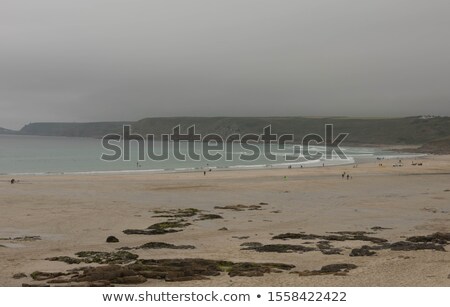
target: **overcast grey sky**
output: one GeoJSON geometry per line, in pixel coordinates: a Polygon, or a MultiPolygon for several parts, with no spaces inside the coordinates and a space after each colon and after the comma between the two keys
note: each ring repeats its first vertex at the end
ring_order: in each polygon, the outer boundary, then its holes
{"type": "Polygon", "coordinates": [[[136,120],[144,117],[171,116],[259,116],[299,115],[402,116],[422,114],[450,115],[450,0],[438,0],[309,0],[121,0],[0,0],[0,126],[14,128],[36,121],[85,121],[136,120]]]}

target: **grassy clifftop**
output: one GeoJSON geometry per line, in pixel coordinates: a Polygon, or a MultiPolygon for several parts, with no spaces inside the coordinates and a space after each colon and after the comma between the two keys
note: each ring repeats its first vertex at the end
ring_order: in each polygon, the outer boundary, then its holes
{"type": "Polygon", "coordinates": [[[435,140],[433,140],[421,146],[418,150],[420,152],[428,153],[443,154],[450,154],[450,137],[446,137],[441,139],[435,140]]]}
{"type": "Polygon", "coordinates": [[[121,133],[123,124],[127,124],[130,122],[94,122],[92,123],[32,123],[25,126],[19,131],[20,134],[25,135],[54,136],[79,137],[89,137],[100,138],[109,133],[121,133]]]}
{"type": "Polygon", "coordinates": [[[134,122],[108,122],[86,123],[33,123],[25,126],[17,133],[25,135],[84,137],[102,137],[109,133],[121,133],[123,124],[130,124],[134,133],[147,134],[170,134],[175,126],[180,125],[183,133],[190,126],[195,125],[197,133],[204,135],[210,133],[215,133],[225,137],[231,134],[238,133],[242,134],[251,133],[261,134],[264,127],[271,125],[273,133],[282,134],[294,134],[296,141],[301,141],[306,134],[315,133],[324,136],[325,124],[333,124],[335,135],[339,133],[350,133],[345,142],[346,145],[371,144],[402,145],[422,145],[432,141],[447,142],[450,137],[450,117],[423,118],[419,117],[393,118],[362,118],[340,117],[170,117],[168,118],[147,118],[134,122]]]}
{"type": "Polygon", "coordinates": [[[169,133],[174,126],[179,125],[185,129],[192,125],[196,124],[196,131],[202,134],[211,133],[216,133],[224,137],[233,133],[262,133],[263,128],[268,125],[272,125],[272,132],[280,134],[294,134],[296,141],[300,141],[306,134],[313,133],[324,135],[325,124],[333,124],[335,133],[350,133],[345,143],[352,144],[423,144],[433,140],[442,138],[450,135],[450,117],[440,117],[424,119],[418,117],[398,118],[356,118],[336,117],[320,118],[298,117],[270,117],[250,118],[219,117],[215,118],[149,118],[138,121],[132,125],[134,130],[142,134],[149,133],[159,134],[164,133],[169,133]]]}
{"type": "Polygon", "coordinates": [[[0,134],[17,134],[18,132],[16,131],[7,129],[0,127],[0,134]]]}

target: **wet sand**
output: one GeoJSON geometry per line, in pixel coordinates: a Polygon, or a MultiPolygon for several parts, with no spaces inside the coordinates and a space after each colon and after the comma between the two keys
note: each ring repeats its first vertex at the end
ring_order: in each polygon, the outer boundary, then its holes
{"type": "Polygon", "coordinates": [[[189,173],[94,175],[63,175],[18,177],[20,183],[11,185],[7,176],[0,176],[0,286],[19,286],[23,284],[43,284],[47,281],[33,281],[30,276],[33,271],[62,272],[77,267],[96,264],[67,264],[63,262],[44,260],[49,257],[66,256],[75,257],[75,253],[81,251],[98,251],[113,252],[122,247],[137,247],[149,242],[162,242],[177,245],[193,245],[195,249],[130,249],[142,259],[196,258],[258,263],[273,262],[295,265],[291,270],[268,273],[258,277],[230,276],[225,272],[207,279],[175,282],[150,278],[138,285],[149,286],[450,286],[450,245],[441,244],[448,251],[430,250],[397,251],[382,247],[372,256],[350,257],[351,250],[365,245],[376,246],[373,242],[355,240],[295,239],[277,241],[274,236],[286,233],[300,233],[326,236],[339,231],[365,231],[367,236],[385,239],[389,243],[405,241],[408,237],[450,232],[450,156],[429,156],[422,159],[423,166],[412,166],[408,159],[403,167],[391,167],[396,161],[383,161],[383,167],[378,166],[378,161],[362,164],[355,168],[351,166],[233,171],[214,171],[204,176],[202,172],[189,173]],[[156,235],[123,234],[124,229],[146,229],[151,225],[169,220],[154,211],[178,210],[187,208],[203,210],[198,214],[183,221],[190,224],[178,232],[156,235]],[[264,245],[287,244],[311,247],[313,251],[281,253],[242,249],[241,243],[256,242],[264,245]],[[304,276],[295,272],[318,270],[326,264],[353,264],[358,267],[344,274],[304,276]],[[318,241],[328,241],[332,248],[340,248],[340,254],[325,254],[317,247],[318,241]],[[216,214],[223,218],[200,220],[201,214],[216,214]],[[106,243],[106,238],[112,235],[119,239],[120,243],[106,243]],[[239,210],[214,208],[241,205],[239,210]],[[342,179],[341,175],[345,171],[353,177],[349,180],[342,179]],[[14,279],[13,274],[24,273],[27,277],[14,279]]]}

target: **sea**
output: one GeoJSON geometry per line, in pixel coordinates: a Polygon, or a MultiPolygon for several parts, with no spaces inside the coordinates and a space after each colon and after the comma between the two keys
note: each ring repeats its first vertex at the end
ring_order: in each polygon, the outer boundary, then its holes
{"type": "MultiPolygon", "coordinates": [[[[160,172],[183,172],[246,169],[321,167],[351,164],[394,158],[401,160],[416,159],[424,155],[416,154],[409,154],[384,150],[380,148],[364,147],[345,147],[341,148],[345,158],[328,149],[330,153],[328,159],[325,155],[327,149],[322,146],[313,146],[309,148],[310,155],[302,156],[297,153],[303,152],[299,145],[291,144],[279,149],[276,144],[269,147],[259,144],[251,144],[251,148],[236,143],[230,144],[222,144],[223,148],[206,149],[203,143],[196,142],[192,145],[184,142],[179,143],[180,153],[187,154],[190,145],[192,153],[197,153],[199,157],[188,157],[181,159],[174,154],[174,143],[170,142],[166,143],[159,142],[140,144],[134,141],[130,142],[129,159],[125,159],[123,152],[119,159],[112,161],[105,161],[105,156],[111,156],[115,152],[104,147],[101,139],[70,137],[64,137],[0,135],[0,174],[5,175],[27,175],[107,173],[160,172]],[[157,155],[168,152],[168,157],[159,161],[149,158],[147,153],[151,151],[157,155]],[[207,159],[206,152],[215,157],[207,159]],[[321,153],[323,157],[316,156],[321,153]]],[[[123,142],[117,141],[109,141],[117,148],[124,148],[123,142]]]]}

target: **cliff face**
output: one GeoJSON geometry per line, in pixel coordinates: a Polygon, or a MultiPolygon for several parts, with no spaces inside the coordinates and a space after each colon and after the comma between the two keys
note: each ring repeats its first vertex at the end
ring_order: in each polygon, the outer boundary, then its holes
{"type": "Polygon", "coordinates": [[[27,135],[85,137],[91,137],[100,138],[107,134],[114,133],[121,134],[123,125],[128,124],[132,126],[132,132],[143,135],[150,134],[158,135],[171,133],[173,128],[179,125],[181,126],[181,133],[186,133],[187,128],[194,125],[197,133],[204,135],[214,133],[225,138],[233,133],[242,134],[253,133],[261,135],[264,127],[271,125],[273,134],[293,134],[297,142],[301,141],[306,134],[314,133],[324,136],[325,130],[325,124],[334,124],[334,136],[340,133],[350,133],[345,141],[345,145],[372,144],[401,145],[416,145],[425,144],[431,141],[450,137],[450,117],[422,118],[418,117],[398,118],[355,118],[337,117],[321,118],[299,117],[217,117],[213,118],[197,117],[172,117],[170,118],[148,118],[133,122],[108,122],[86,123],[34,123],[24,126],[18,134],[27,135]]]}

